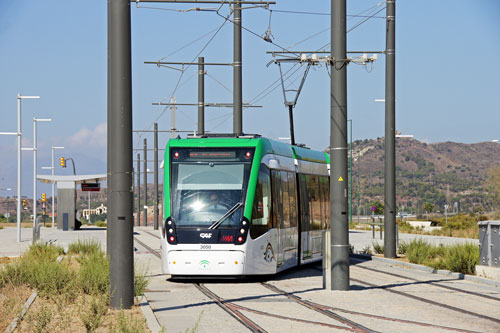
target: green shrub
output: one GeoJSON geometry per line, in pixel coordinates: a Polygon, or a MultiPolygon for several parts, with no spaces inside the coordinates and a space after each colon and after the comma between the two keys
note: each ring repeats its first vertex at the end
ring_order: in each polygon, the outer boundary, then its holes
{"type": "Polygon", "coordinates": [[[31,246],[27,252],[18,260],[11,264],[7,265],[0,270],[0,286],[10,283],[17,286],[22,285],[28,285],[29,287],[37,289],[41,296],[48,296],[62,293],[71,292],[74,287],[75,275],[68,265],[64,263],[58,264],[56,259],[63,251],[61,247],[57,247],[53,245],[36,244],[31,246]]]}
{"type": "Polygon", "coordinates": [[[399,243],[397,252],[401,255],[405,255],[407,253],[408,243],[403,241],[399,242],[399,243]]]}
{"type": "Polygon", "coordinates": [[[444,260],[445,265],[448,270],[456,272],[460,272],[466,274],[475,274],[475,267],[479,262],[479,247],[471,243],[464,244],[458,244],[451,246],[447,249],[446,257],[444,260]]]}
{"type": "Polygon", "coordinates": [[[95,240],[78,240],[77,242],[69,244],[68,253],[75,254],[83,254],[100,253],[104,254],[101,248],[100,242],[95,240]]]}
{"type": "Polygon", "coordinates": [[[108,310],[107,299],[106,295],[97,295],[92,297],[87,305],[80,310],[79,316],[87,331],[88,332],[94,332],[101,324],[104,316],[108,310]]]}
{"type": "Polygon", "coordinates": [[[107,227],[107,223],[102,221],[100,221],[95,224],[97,227],[107,227]]]}
{"type": "Polygon", "coordinates": [[[99,252],[92,252],[78,259],[81,265],[78,276],[79,285],[84,292],[91,295],[109,294],[109,259],[102,252],[98,251],[99,252]]]}
{"type": "Polygon", "coordinates": [[[383,254],[384,252],[384,247],[383,243],[382,245],[377,242],[372,242],[373,250],[374,248],[375,253],[379,254],[383,254]]]}
{"type": "Polygon", "coordinates": [[[146,324],[144,319],[134,319],[126,315],[124,311],[120,310],[117,320],[117,327],[111,327],[109,332],[130,333],[143,333],[146,329],[146,324]]]}
{"type": "Polygon", "coordinates": [[[136,262],[134,266],[134,296],[138,296],[143,295],[149,283],[149,278],[147,275],[148,268],[144,267],[138,267],[136,262]]]}

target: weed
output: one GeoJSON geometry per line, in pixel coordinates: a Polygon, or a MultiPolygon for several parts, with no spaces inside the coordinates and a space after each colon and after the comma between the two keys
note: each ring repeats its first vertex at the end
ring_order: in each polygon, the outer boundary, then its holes
{"type": "Polygon", "coordinates": [[[109,294],[109,259],[101,252],[93,252],[79,259],[81,266],[78,275],[78,282],[83,292],[92,295],[109,294]]]}
{"type": "Polygon", "coordinates": [[[186,333],[193,333],[197,332],[202,315],[204,311],[201,311],[195,323],[195,325],[194,327],[190,329],[186,329],[185,332],[186,333]]]}
{"type": "Polygon", "coordinates": [[[409,243],[402,241],[399,243],[398,250],[397,252],[401,255],[405,255],[407,252],[408,244],[409,243]]]}
{"type": "Polygon", "coordinates": [[[467,243],[465,244],[459,244],[451,246],[447,249],[446,258],[444,259],[444,263],[447,269],[451,271],[464,273],[465,274],[475,274],[475,267],[479,262],[479,247],[471,243],[467,243]]]}
{"type": "Polygon", "coordinates": [[[27,321],[30,327],[30,331],[41,333],[42,332],[49,332],[48,327],[51,321],[53,314],[50,308],[46,306],[42,306],[41,309],[31,314],[27,317],[27,321]]]}
{"type": "Polygon", "coordinates": [[[147,276],[148,267],[138,267],[136,262],[134,266],[135,273],[134,274],[134,296],[138,296],[143,295],[146,288],[149,283],[149,279],[147,276]]]}
{"type": "Polygon", "coordinates": [[[96,295],[92,297],[89,304],[80,311],[79,316],[87,331],[88,332],[93,332],[101,325],[103,318],[107,311],[107,295],[96,295]]]}
{"type": "Polygon", "coordinates": [[[120,310],[117,320],[117,328],[113,327],[109,328],[111,332],[127,333],[135,333],[144,332],[146,327],[145,320],[134,319],[127,316],[123,310],[120,310]]]}
{"type": "Polygon", "coordinates": [[[364,254],[371,255],[372,253],[370,245],[367,245],[367,246],[363,248],[363,249],[360,253],[360,254],[364,254]]]}
{"type": "Polygon", "coordinates": [[[68,253],[75,254],[83,254],[90,255],[90,254],[98,252],[99,253],[103,253],[99,242],[95,240],[78,240],[77,242],[69,244],[68,253]]]}
{"type": "Polygon", "coordinates": [[[384,247],[383,243],[382,245],[377,242],[372,242],[373,248],[375,252],[375,253],[379,254],[383,254],[384,252],[384,247]]]}

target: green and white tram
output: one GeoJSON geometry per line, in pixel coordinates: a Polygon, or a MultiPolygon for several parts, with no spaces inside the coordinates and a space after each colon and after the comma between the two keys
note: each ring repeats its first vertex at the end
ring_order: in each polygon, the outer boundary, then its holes
{"type": "Polygon", "coordinates": [[[164,210],[164,220],[161,227],[162,241],[162,268],[164,273],[179,276],[225,275],[229,276],[273,274],[292,267],[321,259],[321,234],[329,225],[329,156],[324,153],[256,136],[236,137],[214,135],[202,138],[170,139],[165,153],[164,210]]]}

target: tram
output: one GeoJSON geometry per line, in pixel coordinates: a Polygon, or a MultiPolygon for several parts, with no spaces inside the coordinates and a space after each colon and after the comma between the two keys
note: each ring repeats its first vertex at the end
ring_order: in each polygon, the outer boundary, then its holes
{"type": "Polygon", "coordinates": [[[320,260],[322,248],[321,243],[322,231],[329,228],[329,157],[326,153],[283,143],[255,135],[235,137],[230,135],[213,135],[169,140],[165,152],[164,166],[165,170],[163,206],[164,216],[161,227],[162,257],[162,271],[173,276],[232,276],[269,275],[302,264],[320,260]]]}

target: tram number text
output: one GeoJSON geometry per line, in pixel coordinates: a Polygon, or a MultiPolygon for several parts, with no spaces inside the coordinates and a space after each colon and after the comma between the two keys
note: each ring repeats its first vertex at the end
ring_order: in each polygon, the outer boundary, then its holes
{"type": "Polygon", "coordinates": [[[200,244],[200,249],[203,250],[209,250],[211,249],[211,245],[202,244],[201,246],[200,244]]]}

